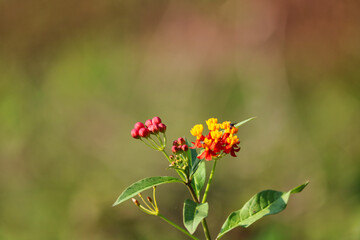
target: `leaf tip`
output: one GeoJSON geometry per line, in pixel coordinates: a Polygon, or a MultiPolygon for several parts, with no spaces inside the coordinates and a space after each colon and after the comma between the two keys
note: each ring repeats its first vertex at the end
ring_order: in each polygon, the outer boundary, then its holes
{"type": "Polygon", "coordinates": [[[307,181],[303,184],[299,186],[294,188],[295,189],[292,189],[290,193],[294,194],[292,193],[298,193],[302,191],[310,182],[309,180],[307,181]]]}

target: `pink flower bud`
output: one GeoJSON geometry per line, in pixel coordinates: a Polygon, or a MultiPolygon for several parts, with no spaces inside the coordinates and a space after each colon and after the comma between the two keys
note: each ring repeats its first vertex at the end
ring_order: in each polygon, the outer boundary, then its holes
{"type": "Polygon", "coordinates": [[[154,131],[153,126],[152,124],[148,126],[148,130],[151,132],[153,132],[154,131]]]}
{"type": "Polygon", "coordinates": [[[184,144],[184,145],[181,146],[181,148],[183,151],[187,151],[188,150],[188,146],[184,144]]]}
{"type": "Polygon", "coordinates": [[[172,146],[172,148],[171,148],[173,153],[176,153],[177,151],[177,146],[172,146]]]}
{"type": "Polygon", "coordinates": [[[150,133],[148,129],[146,128],[142,128],[139,130],[139,134],[141,137],[145,137],[145,138],[149,136],[150,133]]]}
{"type": "Polygon", "coordinates": [[[152,123],[155,124],[160,124],[161,123],[161,119],[159,117],[156,117],[152,118],[152,123]]]}
{"type": "Polygon", "coordinates": [[[173,160],[174,158],[173,154],[172,156],[171,154],[169,157],[170,160],[173,160]]]}
{"type": "Polygon", "coordinates": [[[131,130],[131,133],[132,137],[137,139],[140,138],[139,133],[139,131],[138,130],[134,128],[134,129],[131,130]]]}
{"type": "Polygon", "coordinates": [[[158,125],[158,126],[160,130],[160,132],[165,133],[166,129],[166,125],[162,123],[161,123],[159,124],[158,125]]]}
{"type": "Polygon", "coordinates": [[[159,127],[155,124],[150,125],[152,126],[152,132],[154,133],[158,133],[159,131],[159,127]]]}
{"type": "Polygon", "coordinates": [[[184,138],[180,137],[179,137],[177,141],[179,145],[181,145],[185,144],[185,142],[184,138]]]}
{"type": "Polygon", "coordinates": [[[145,126],[148,127],[153,124],[151,119],[149,119],[145,121],[145,126]]]}
{"type": "Polygon", "coordinates": [[[143,123],[141,122],[137,122],[136,124],[135,122],[134,129],[138,130],[145,127],[143,123]]]}

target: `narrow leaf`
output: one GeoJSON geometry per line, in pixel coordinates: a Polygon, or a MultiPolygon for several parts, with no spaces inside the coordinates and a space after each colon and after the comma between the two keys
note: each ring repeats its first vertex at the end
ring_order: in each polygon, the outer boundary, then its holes
{"type": "Polygon", "coordinates": [[[223,225],[217,238],[220,239],[224,234],[233,229],[237,227],[241,226],[246,228],[256,221],[267,215],[275,214],[280,212],[286,208],[288,200],[291,194],[300,192],[307,186],[308,182],[307,182],[287,192],[283,192],[271,190],[266,190],[259,193],[254,196],[239,210],[231,213],[223,225]]]}
{"type": "Polygon", "coordinates": [[[199,224],[203,219],[207,217],[208,213],[208,203],[205,203],[199,204],[189,199],[188,199],[184,201],[183,216],[184,225],[191,235],[192,234],[196,231],[196,230],[199,224]]]}
{"type": "Polygon", "coordinates": [[[205,183],[206,177],[206,166],[204,161],[202,160],[200,164],[198,166],[197,170],[193,176],[193,181],[192,179],[193,187],[194,187],[198,198],[200,199],[200,193],[205,183]]]}
{"type": "Polygon", "coordinates": [[[143,179],[133,184],[123,191],[113,205],[114,206],[115,206],[133,197],[139,193],[152,187],[158,185],[166,183],[177,182],[183,183],[182,182],[182,181],[176,178],[168,176],[161,176],[159,177],[151,177],[143,179]]]}
{"type": "Polygon", "coordinates": [[[256,117],[253,117],[249,118],[234,125],[234,127],[238,128],[240,126],[254,119],[256,117]]]}
{"type": "Polygon", "coordinates": [[[197,158],[197,153],[195,149],[190,148],[191,144],[186,138],[186,143],[189,147],[187,151],[187,155],[189,160],[189,171],[190,169],[189,175],[192,176],[196,171],[201,160],[197,158]]]}
{"type": "MultiPolygon", "coordinates": [[[[189,173],[190,177],[192,180],[191,184],[198,198],[200,197],[200,192],[203,187],[205,183],[206,175],[206,170],[204,161],[197,158],[197,153],[195,149],[191,149],[189,148],[187,152],[187,154],[189,161],[189,167],[190,171],[189,173]]],[[[186,140],[186,145],[191,146],[187,139],[186,140]]]]}

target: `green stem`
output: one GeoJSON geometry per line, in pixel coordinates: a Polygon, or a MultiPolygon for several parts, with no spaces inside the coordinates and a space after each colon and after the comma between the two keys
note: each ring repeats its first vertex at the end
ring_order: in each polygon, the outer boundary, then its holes
{"type": "Polygon", "coordinates": [[[218,160],[214,159],[214,162],[211,173],[210,174],[209,178],[205,191],[202,201],[202,203],[205,203],[208,193],[211,183],[215,170],[217,161],[218,160]]]}
{"type": "Polygon", "coordinates": [[[141,141],[149,147],[154,149],[157,150],[156,146],[155,146],[148,140],[147,139],[148,143],[146,142],[141,138],[140,139],[141,141]]]}
{"type": "Polygon", "coordinates": [[[165,221],[177,229],[185,234],[191,238],[195,240],[199,240],[198,238],[192,235],[184,229],[179,226],[159,213],[157,216],[158,216],[165,221]]]}
{"type": "Polygon", "coordinates": [[[166,153],[164,149],[162,150],[161,151],[170,163],[172,162],[169,157],[167,153],[166,153]]]}
{"type": "MultiPolygon", "coordinates": [[[[211,238],[209,230],[207,224],[205,217],[202,221],[202,224],[204,233],[207,240],[211,240],[211,238]]],[[[198,199],[194,190],[191,185],[191,182],[187,182],[189,183],[185,183],[188,188],[191,195],[193,199],[196,203],[200,203],[199,199],[198,199]]]]}
{"type": "Polygon", "coordinates": [[[205,236],[207,240],[211,240],[210,232],[209,231],[206,220],[205,221],[205,217],[202,221],[202,224],[205,236]]]}

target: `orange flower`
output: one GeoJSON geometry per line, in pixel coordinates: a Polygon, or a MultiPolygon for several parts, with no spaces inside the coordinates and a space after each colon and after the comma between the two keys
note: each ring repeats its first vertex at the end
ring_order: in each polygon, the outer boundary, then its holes
{"type": "Polygon", "coordinates": [[[220,124],[216,118],[211,118],[206,121],[209,130],[209,134],[206,136],[202,135],[203,130],[203,126],[200,124],[194,126],[190,131],[193,136],[196,136],[196,141],[192,143],[195,145],[191,148],[198,148],[203,150],[198,157],[200,159],[204,159],[209,161],[214,157],[218,157],[223,154],[229,154],[235,157],[236,155],[235,153],[239,151],[240,149],[237,144],[241,143],[236,135],[235,135],[239,129],[233,126],[230,121],[226,121],[220,124]]]}

